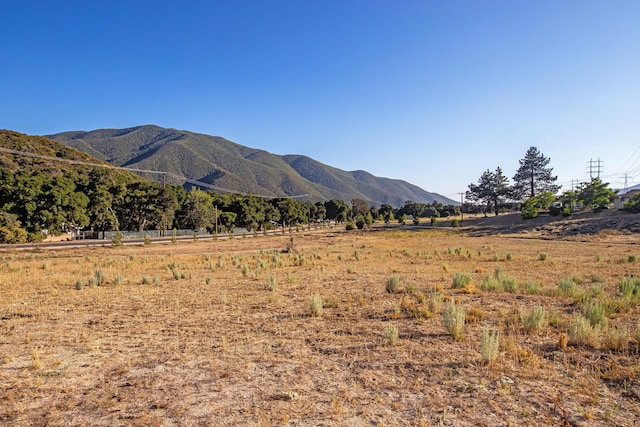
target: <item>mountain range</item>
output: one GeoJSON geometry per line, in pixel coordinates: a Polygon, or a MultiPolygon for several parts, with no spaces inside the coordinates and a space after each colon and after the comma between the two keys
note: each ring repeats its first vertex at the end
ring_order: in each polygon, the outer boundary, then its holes
{"type": "MultiPolygon", "coordinates": [[[[118,166],[134,169],[166,172],[168,177],[184,177],[180,183],[198,181],[218,190],[269,197],[300,196],[315,200],[341,199],[347,201],[354,199],[362,199],[374,205],[387,204],[398,207],[408,200],[420,203],[440,202],[444,204],[458,204],[453,200],[401,180],[377,177],[365,171],[345,171],[324,164],[304,155],[276,155],[263,150],[247,147],[220,137],[150,125],[145,125],[124,129],[102,129],[90,131],[74,131],[48,135],[46,137],[118,166]]],[[[140,173],[148,179],[158,180],[158,174],[140,173]]]]}

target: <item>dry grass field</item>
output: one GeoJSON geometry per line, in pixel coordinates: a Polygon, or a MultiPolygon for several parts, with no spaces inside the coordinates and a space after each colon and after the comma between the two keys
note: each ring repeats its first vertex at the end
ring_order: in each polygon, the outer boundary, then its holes
{"type": "Polygon", "coordinates": [[[507,235],[472,236],[452,230],[397,230],[362,233],[334,231],[298,232],[291,243],[290,236],[281,236],[140,246],[0,253],[0,425],[15,426],[246,426],[290,425],[359,426],[640,425],[640,361],[638,353],[640,301],[640,248],[631,240],[599,235],[588,241],[525,239],[507,235]]]}

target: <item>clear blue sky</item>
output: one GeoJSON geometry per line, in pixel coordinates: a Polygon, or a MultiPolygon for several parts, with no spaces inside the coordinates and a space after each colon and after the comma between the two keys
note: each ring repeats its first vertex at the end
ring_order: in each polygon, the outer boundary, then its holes
{"type": "Polygon", "coordinates": [[[626,172],[629,184],[640,183],[640,1],[498,0],[449,1],[367,0],[163,1],[159,0],[47,1],[5,0],[0,9],[0,127],[38,136],[62,131],[128,127],[151,124],[221,136],[238,143],[280,154],[303,154],[344,170],[364,169],[376,175],[405,180],[454,199],[486,170],[500,166],[511,178],[529,146],[537,146],[548,158],[565,189],[570,188],[572,179],[588,180],[587,161],[601,159],[602,177],[614,186],[623,186],[626,172]]]}

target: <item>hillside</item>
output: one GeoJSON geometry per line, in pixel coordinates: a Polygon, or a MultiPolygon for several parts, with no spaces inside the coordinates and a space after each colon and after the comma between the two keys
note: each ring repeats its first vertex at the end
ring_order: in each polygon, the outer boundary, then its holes
{"type": "MultiPolygon", "coordinates": [[[[13,172],[24,170],[40,171],[48,175],[58,175],[63,172],[74,172],[78,174],[85,174],[97,168],[91,164],[103,164],[110,167],[108,163],[102,161],[93,156],[82,151],[61,143],[44,137],[28,135],[8,130],[0,130],[0,168],[13,172]],[[32,155],[21,155],[14,152],[30,153],[32,155]]],[[[107,168],[109,175],[119,182],[132,182],[141,180],[138,176],[130,172],[111,168],[107,168]]]]}
{"type": "MultiPolygon", "coordinates": [[[[86,132],[82,131],[67,132],[46,136],[54,140],[116,165],[140,169],[164,171],[235,192],[260,195],[269,197],[290,196],[306,194],[313,200],[341,199],[347,201],[357,198],[376,204],[386,203],[398,207],[408,200],[423,203],[438,201],[449,205],[457,202],[436,193],[431,193],[404,181],[374,176],[364,171],[343,171],[300,155],[275,155],[265,151],[240,145],[223,138],[174,129],[167,129],[152,125],[146,125],[125,129],[103,129],[86,132]]],[[[158,176],[147,176],[149,180],[158,176]]]]}

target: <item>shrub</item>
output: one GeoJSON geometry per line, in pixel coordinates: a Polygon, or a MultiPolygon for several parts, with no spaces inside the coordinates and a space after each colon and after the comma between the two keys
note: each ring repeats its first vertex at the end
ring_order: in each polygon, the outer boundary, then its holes
{"type": "Polygon", "coordinates": [[[630,299],[639,295],[640,295],[640,278],[626,276],[622,278],[619,288],[621,295],[626,298],[630,299]]]}
{"type": "Polygon", "coordinates": [[[391,326],[387,326],[384,330],[384,337],[386,342],[391,345],[395,344],[398,341],[399,337],[399,332],[398,327],[394,325],[389,325],[391,326]]]}
{"type": "Polygon", "coordinates": [[[122,244],[122,240],[123,236],[121,232],[120,231],[116,231],[116,232],[112,238],[112,242],[113,246],[121,246],[122,244]]]}
{"type": "Polygon", "coordinates": [[[460,224],[458,219],[457,218],[453,218],[451,222],[451,226],[455,228],[460,227],[460,224]]]}
{"type": "Polygon", "coordinates": [[[430,220],[430,224],[432,227],[436,227],[438,224],[437,218],[434,216],[432,216],[430,220]]]}
{"type": "Polygon", "coordinates": [[[148,234],[146,233],[145,232],[143,239],[143,244],[146,246],[151,244],[151,240],[148,234]]]}
{"type": "Polygon", "coordinates": [[[608,350],[615,351],[626,351],[628,347],[629,341],[629,333],[628,329],[624,326],[620,327],[614,327],[607,329],[603,341],[604,348],[608,350]]]}
{"type": "Polygon", "coordinates": [[[84,282],[83,284],[82,280],[77,280],[75,284],[75,288],[76,290],[80,290],[84,289],[84,282]]]}
{"type": "Polygon", "coordinates": [[[538,258],[539,258],[540,261],[542,261],[546,260],[548,256],[547,253],[540,253],[538,258]]]}
{"type": "Polygon", "coordinates": [[[464,288],[471,284],[471,277],[469,274],[458,272],[457,271],[453,278],[453,288],[456,289],[460,288],[464,288]]]}
{"type": "Polygon", "coordinates": [[[272,292],[274,292],[277,288],[277,279],[275,275],[271,274],[270,274],[267,279],[267,289],[272,292]]]}
{"type": "Polygon", "coordinates": [[[569,328],[568,335],[569,341],[573,344],[580,346],[588,346],[595,347],[599,338],[600,330],[599,326],[594,327],[588,319],[580,315],[576,315],[573,320],[569,328]]]}
{"type": "Polygon", "coordinates": [[[524,292],[531,295],[539,295],[541,292],[542,288],[540,283],[531,281],[527,281],[525,285],[524,286],[524,292]]]}
{"type": "Polygon", "coordinates": [[[354,230],[355,226],[353,220],[349,219],[346,223],[345,228],[347,231],[354,230]]]}
{"type": "Polygon", "coordinates": [[[564,278],[566,279],[562,279],[558,285],[559,294],[562,296],[572,296],[576,293],[577,287],[576,282],[571,278],[564,278]]]}
{"type": "Polygon", "coordinates": [[[526,333],[538,333],[544,328],[546,321],[546,312],[544,308],[540,306],[536,306],[531,310],[527,310],[521,313],[521,319],[526,333]]]}
{"type": "Polygon", "coordinates": [[[397,292],[399,287],[400,281],[399,277],[395,275],[392,275],[387,281],[386,288],[385,288],[388,293],[395,293],[397,292]]]}
{"type": "Polygon", "coordinates": [[[428,307],[431,312],[436,313],[440,311],[442,307],[443,301],[443,297],[441,293],[439,292],[432,292],[429,296],[428,303],[428,307]]]}
{"type": "Polygon", "coordinates": [[[95,271],[94,276],[95,283],[97,286],[101,286],[106,284],[106,277],[103,271],[99,269],[95,271]]]}
{"type": "Polygon", "coordinates": [[[489,363],[496,359],[499,353],[499,331],[490,332],[487,327],[484,327],[482,331],[481,338],[481,350],[480,350],[483,362],[489,363]]]}
{"type": "Polygon", "coordinates": [[[323,313],[323,301],[320,295],[319,294],[315,294],[309,298],[309,307],[310,315],[313,317],[321,317],[323,313]]]}
{"type": "Polygon", "coordinates": [[[454,299],[451,299],[451,303],[445,310],[443,313],[443,321],[446,331],[453,336],[456,341],[462,341],[464,338],[465,312],[462,304],[456,305],[454,299]]]}
{"type": "Polygon", "coordinates": [[[480,285],[480,289],[484,290],[485,291],[501,291],[502,289],[502,285],[500,281],[493,275],[486,275],[480,285]]]}
{"type": "Polygon", "coordinates": [[[591,301],[587,306],[584,311],[584,317],[589,320],[592,327],[599,326],[603,328],[607,326],[607,320],[605,314],[605,309],[603,304],[599,301],[591,301]]]}

